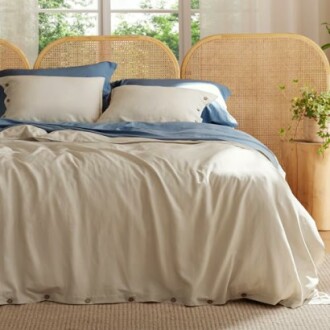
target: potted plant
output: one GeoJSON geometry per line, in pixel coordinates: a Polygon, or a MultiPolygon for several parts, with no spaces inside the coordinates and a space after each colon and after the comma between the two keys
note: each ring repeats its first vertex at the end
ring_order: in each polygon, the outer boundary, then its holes
{"type": "MultiPolygon", "coordinates": [[[[307,141],[316,142],[321,142],[321,145],[318,151],[321,155],[330,145],[330,91],[319,92],[309,87],[302,87],[300,90],[300,95],[291,99],[291,105],[290,109],[292,116],[292,120],[297,122],[292,139],[295,137],[299,123],[303,120],[304,139],[307,141]]],[[[281,128],[280,134],[283,138],[292,128],[291,124],[287,129],[281,128]]],[[[284,94],[286,88],[283,84],[280,88],[284,94]]],[[[298,83],[298,81],[294,79],[293,83],[298,83]]]]}

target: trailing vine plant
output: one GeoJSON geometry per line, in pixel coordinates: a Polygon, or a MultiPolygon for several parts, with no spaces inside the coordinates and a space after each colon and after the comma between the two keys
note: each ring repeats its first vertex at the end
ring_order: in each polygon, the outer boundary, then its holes
{"type": "MultiPolygon", "coordinates": [[[[330,134],[329,130],[330,120],[330,91],[318,92],[314,89],[309,87],[300,87],[300,95],[291,99],[291,104],[290,109],[292,121],[296,121],[294,132],[291,136],[291,140],[295,138],[299,124],[304,118],[309,118],[315,120],[318,126],[317,135],[322,138],[323,142],[318,151],[319,154],[323,154],[326,149],[330,147],[330,134]]],[[[292,125],[290,125],[286,128],[281,128],[279,132],[281,137],[285,137],[292,129],[292,125]]],[[[285,96],[286,85],[280,85],[279,88],[285,96]]],[[[299,80],[293,80],[293,84],[297,84],[299,80]]]]}

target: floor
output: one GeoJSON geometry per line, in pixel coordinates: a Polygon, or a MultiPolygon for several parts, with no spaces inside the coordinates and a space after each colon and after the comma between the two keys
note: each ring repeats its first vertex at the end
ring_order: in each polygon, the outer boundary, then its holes
{"type": "Polygon", "coordinates": [[[326,251],[329,253],[330,253],[330,231],[320,231],[321,236],[323,240],[325,243],[326,247],[326,251]]]}

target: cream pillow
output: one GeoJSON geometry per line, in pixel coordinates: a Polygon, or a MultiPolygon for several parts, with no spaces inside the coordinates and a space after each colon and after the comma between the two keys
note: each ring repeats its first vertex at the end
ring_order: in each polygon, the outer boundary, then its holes
{"type": "Polygon", "coordinates": [[[2,118],[29,121],[52,122],[93,122],[98,119],[102,111],[102,93],[104,81],[104,77],[69,77],[47,76],[7,76],[0,79],[0,84],[4,89],[6,96],[5,102],[6,110],[2,118]]]}
{"type": "Polygon", "coordinates": [[[150,122],[172,122],[176,121],[193,122],[202,122],[201,113],[205,106],[215,100],[218,96],[201,90],[186,89],[174,87],[147,86],[133,85],[125,85],[113,89],[111,95],[111,99],[109,107],[96,122],[114,122],[127,121],[150,122]]]}

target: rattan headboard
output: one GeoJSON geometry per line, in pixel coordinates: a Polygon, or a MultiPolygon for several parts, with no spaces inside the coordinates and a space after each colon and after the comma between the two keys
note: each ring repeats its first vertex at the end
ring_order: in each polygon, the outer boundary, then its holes
{"type": "Polygon", "coordinates": [[[167,46],[159,41],[150,37],[142,36],[83,36],[79,37],[68,37],[60,39],[50,44],[41,52],[36,61],[34,68],[68,67],[94,63],[102,61],[111,61],[116,62],[118,66],[112,78],[114,80],[128,78],[179,78],[180,72],[179,65],[174,55],[167,46]]]}
{"type": "Polygon", "coordinates": [[[278,132],[281,127],[286,127],[290,119],[289,105],[290,99],[299,92],[299,88],[291,80],[298,79],[301,86],[310,86],[320,90],[330,90],[330,72],[329,63],[324,53],[317,44],[303,36],[292,34],[248,34],[244,35],[216,35],[204,38],[195,45],[186,56],[182,64],[181,73],[182,78],[210,80],[224,84],[231,89],[232,95],[227,102],[229,110],[239,122],[239,129],[247,132],[259,139],[274,151],[281,160],[280,147],[280,140],[278,132]],[[279,88],[281,84],[286,85],[287,98],[282,95],[279,88]]]}
{"type": "MultiPolygon", "coordinates": [[[[181,77],[185,79],[198,79],[215,81],[226,85],[232,90],[232,95],[227,102],[229,110],[239,122],[239,129],[247,132],[259,139],[272,149],[281,161],[279,129],[286,126],[290,121],[289,107],[291,98],[299,92],[297,87],[291,81],[298,78],[300,86],[308,85],[320,90],[330,90],[330,70],[329,63],[324,53],[318,45],[304,36],[293,34],[240,34],[236,35],[216,35],[207,37],[201,40],[189,51],[184,60],[181,69],[181,77]],[[286,85],[286,99],[281,93],[278,87],[282,84],[286,85]]],[[[153,38],[142,36],[93,36],[91,37],[69,37],[58,40],[46,47],[40,54],[35,64],[35,68],[63,67],[89,64],[107,60],[119,63],[112,80],[127,78],[179,78],[179,66],[175,57],[168,47],[153,38]]]]}
{"type": "Polygon", "coordinates": [[[3,39],[0,39],[0,70],[16,68],[20,68],[22,69],[29,68],[29,63],[26,57],[21,50],[11,43],[3,39]]]}

